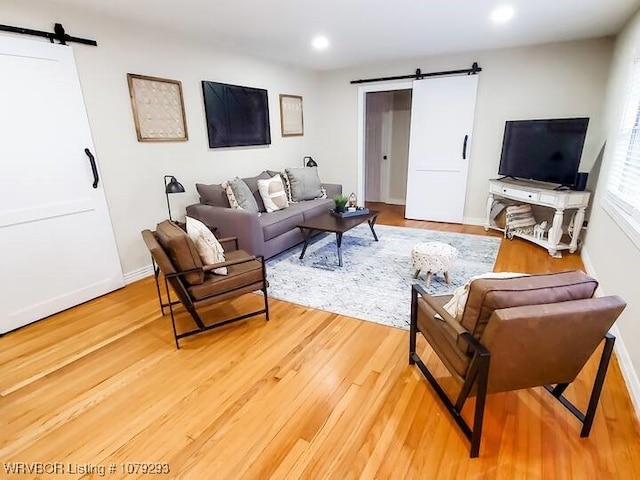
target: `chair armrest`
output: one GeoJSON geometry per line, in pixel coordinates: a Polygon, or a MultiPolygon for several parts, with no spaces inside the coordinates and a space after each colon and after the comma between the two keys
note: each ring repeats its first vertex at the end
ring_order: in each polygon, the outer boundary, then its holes
{"type": "MultiPolygon", "coordinates": [[[[226,238],[222,238],[218,239],[218,242],[224,245],[226,243],[234,242],[234,244],[235,248],[232,250],[237,250],[239,249],[238,242],[238,238],[236,237],[228,237],[226,238]]],[[[227,249],[228,248],[225,248],[225,252],[227,249]]]]}
{"type": "Polygon", "coordinates": [[[488,355],[489,351],[467,330],[458,322],[435,300],[436,296],[432,296],[425,291],[423,287],[417,284],[413,284],[413,288],[422,298],[426,302],[430,308],[434,310],[440,318],[437,318],[445,323],[461,338],[466,341],[469,346],[472,350],[481,355],[488,355]]]}
{"type": "Polygon", "coordinates": [[[413,283],[413,288],[418,292],[424,301],[428,304],[430,308],[436,311],[439,316],[439,320],[443,321],[449,325],[459,336],[465,333],[470,333],[448,313],[438,302],[434,300],[435,297],[427,293],[422,286],[413,283]]]}
{"type": "Polygon", "coordinates": [[[255,256],[249,256],[244,258],[235,260],[220,262],[213,264],[208,264],[203,266],[203,270],[206,272],[219,268],[246,263],[257,259],[255,256]]]}

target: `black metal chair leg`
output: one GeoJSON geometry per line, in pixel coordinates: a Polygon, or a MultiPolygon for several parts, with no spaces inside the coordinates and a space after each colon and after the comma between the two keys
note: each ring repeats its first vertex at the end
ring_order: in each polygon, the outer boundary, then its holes
{"type": "Polygon", "coordinates": [[[170,291],[168,283],[165,277],[165,286],[168,300],[168,304],[170,312],[171,319],[174,336],[175,343],[178,350],[180,349],[178,336],[176,327],[175,323],[175,319],[173,309],[173,303],[171,302],[170,291]]]}
{"type": "Polygon", "coordinates": [[[615,337],[608,333],[605,336],[605,343],[599,365],[587,410],[585,416],[583,427],[581,431],[581,437],[588,437],[590,432],[603,385],[615,342],[615,337]]]}
{"type": "Polygon", "coordinates": [[[474,417],[474,421],[471,439],[470,457],[475,458],[479,456],[479,452],[483,425],[483,419],[487,393],[487,388],[489,367],[490,357],[487,355],[479,355],[478,359],[479,363],[478,372],[477,393],[474,417]]]}
{"type": "Polygon", "coordinates": [[[416,350],[417,324],[417,291],[412,288],[411,305],[410,323],[409,352],[409,364],[414,366],[415,362],[413,355],[416,350]]]}

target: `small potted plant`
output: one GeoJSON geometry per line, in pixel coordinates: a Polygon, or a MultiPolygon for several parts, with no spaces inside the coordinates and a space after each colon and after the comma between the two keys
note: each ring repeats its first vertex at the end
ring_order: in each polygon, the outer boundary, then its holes
{"type": "Polygon", "coordinates": [[[340,213],[341,213],[345,212],[345,208],[348,202],[349,202],[349,198],[346,196],[341,194],[334,197],[335,208],[335,212],[340,213]]]}

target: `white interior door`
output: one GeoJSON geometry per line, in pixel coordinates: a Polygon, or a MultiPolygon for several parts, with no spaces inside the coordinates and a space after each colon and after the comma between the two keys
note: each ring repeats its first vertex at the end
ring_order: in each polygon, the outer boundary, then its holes
{"type": "Polygon", "coordinates": [[[2,254],[2,300],[0,304],[0,333],[6,332],[121,287],[124,283],[101,180],[96,183],[89,157],[85,152],[95,153],[71,47],[7,36],[0,38],[0,157],[2,164],[0,172],[0,248],[2,254]]]}
{"type": "Polygon", "coordinates": [[[462,223],[471,150],[471,138],[475,109],[478,75],[432,78],[414,81],[412,97],[406,205],[405,218],[458,223],[462,223]]]}

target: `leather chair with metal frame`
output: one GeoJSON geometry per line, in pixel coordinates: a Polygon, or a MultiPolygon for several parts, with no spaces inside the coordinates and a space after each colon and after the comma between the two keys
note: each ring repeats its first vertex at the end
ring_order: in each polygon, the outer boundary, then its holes
{"type": "Polygon", "coordinates": [[[487,394],[543,386],[583,423],[581,438],[589,435],[615,340],[608,331],[625,307],[625,302],[617,296],[593,297],[597,286],[596,280],[579,271],[509,278],[477,279],[471,283],[462,315],[458,320],[442,307],[452,296],[431,296],[419,285],[412,286],[409,363],[417,365],[471,444],[470,457],[478,457],[487,394]],[[604,346],[586,412],[582,412],[562,395],[565,390],[573,381],[603,340],[604,346]],[[460,387],[456,401],[452,401],[416,352],[416,337],[420,332],[460,387]],[[470,395],[476,396],[472,427],[462,418],[462,408],[470,395]]]}
{"type": "Polygon", "coordinates": [[[209,265],[203,265],[194,244],[184,230],[168,220],[158,224],[156,231],[145,230],[141,232],[146,245],[151,253],[158,296],[162,314],[165,315],[164,308],[169,307],[176,346],[179,350],[179,339],[253,316],[264,314],[269,321],[269,312],[265,263],[263,257],[255,257],[239,249],[235,238],[220,239],[219,242],[225,246],[225,255],[226,261],[209,265]],[[231,299],[260,289],[264,296],[264,308],[232,318],[205,324],[197,310],[199,308],[231,299]],[[185,332],[177,333],[174,311],[174,306],[181,303],[195,321],[196,328],[185,332]],[[161,271],[164,276],[167,302],[163,302],[158,278],[161,271]],[[221,267],[227,267],[228,275],[217,275],[210,272],[221,267]],[[172,300],[171,289],[177,295],[178,301],[172,300]]]}

